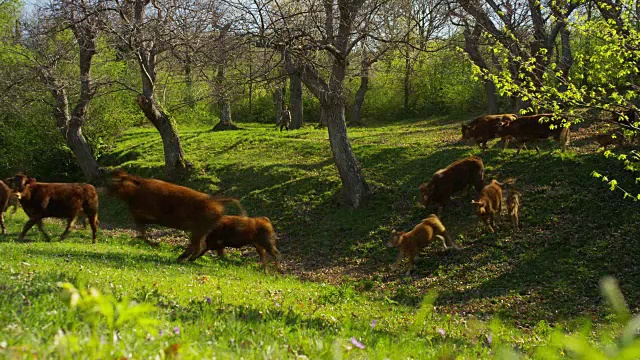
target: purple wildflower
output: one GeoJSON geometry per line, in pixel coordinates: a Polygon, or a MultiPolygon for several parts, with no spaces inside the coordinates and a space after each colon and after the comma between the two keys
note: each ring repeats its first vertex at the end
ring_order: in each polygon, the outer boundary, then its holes
{"type": "Polygon", "coordinates": [[[492,341],[492,334],[491,331],[487,337],[487,344],[490,345],[491,345],[492,341]]]}
{"type": "Polygon", "coordinates": [[[164,332],[161,328],[158,333],[160,337],[161,336],[165,333],[164,332]]]}
{"type": "Polygon", "coordinates": [[[364,349],[365,347],[365,345],[357,340],[355,337],[352,337],[351,339],[351,343],[355,346],[361,349],[364,349]]]}
{"type": "Polygon", "coordinates": [[[212,301],[210,297],[206,297],[205,299],[207,303],[207,304],[211,304],[212,301]]]}
{"type": "Polygon", "coordinates": [[[374,319],[371,323],[370,326],[373,328],[376,326],[377,322],[378,321],[374,319]]]}
{"type": "Polygon", "coordinates": [[[176,326],[173,328],[174,334],[178,335],[180,334],[180,330],[179,326],[176,326]]]}
{"type": "Polygon", "coordinates": [[[437,331],[443,336],[447,335],[446,334],[445,330],[440,328],[438,328],[437,331]]]}

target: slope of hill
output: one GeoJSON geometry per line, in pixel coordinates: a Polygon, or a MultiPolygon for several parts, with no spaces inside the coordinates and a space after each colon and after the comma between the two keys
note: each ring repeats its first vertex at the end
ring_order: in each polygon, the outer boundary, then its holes
{"type": "MultiPolygon", "coordinates": [[[[185,153],[195,169],[182,183],[203,191],[239,197],[250,215],[271,217],[279,236],[279,244],[287,276],[262,275],[253,250],[232,251],[226,260],[203,258],[191,265],[174,264],[185,238],[181,233],[158,228],[153,236],[164,243],[158,250],[134,239],[126,211],[120,202],[102,196],[100,219],[103,229],[98,246],[92,246],[85,231],[79,230],[66,242],[44,243],[34,227],[28,243],[18,243],[15,236],[24,221],[24,215],[8,216],[10,235],[0,238],[1,327],[8,335],[0,335],[0,350],[11,356],[50,355],[92,349],[99,356],[149,357],[158,354],[197,357],[215,354],[220,357],[276,358],[301,356],[329,358],[343,354],[357,358],[435,358],[455,353],[467,358],[495,356],[502,345],[533,356],[537,345],[550,343],[552,325],[572,329],[587,320],[608,337],[618,328],[607,321],[609,312],[599,292],[598,281],[607,274],[617,278],[633,313],[640,307],[639,223],[638,205],[609,190],[590,175],[593,170],[615,174],[619,179],[631,178],[596,151],[580,133],[567,153],[560,153],[551,142],[543,144],[542,155],[531,149],[514,158],[515,151],[492,148],[482,155],[488,179],[516,177],[516,187],[522,194],[522,231],[515,233],[506,219],[501,220],[497,234],[486,234],[471,209],[472,189],[456,194],[441,218],[464,251],[446,252],[438,242],[420,255],[411,277],[390,270],[396,251],[384,247],[392,229],[408,230],[436,208],[417,207],[418,186],[434,173],[460,157],[480,153],[479,148],[459,143],[459,123],[435,119],[375,127],[350,129],[350,138],[373,192],[363,207],[353,210],[340,207],[340,182],[331,158],[326,130],[309,128],[282,133],[267,125],[243,124],[244,131],[216,132],[193,128],[181,130],[185,153]],[[58,281],[94,287],[120,301],[123,297],[159,306],[155,330],[162,329],[164,334],[135,334],[133,324],[110,325],[103,320],[91,331],[91,311],[70,312],[59,296],[58,281]],[[493,317],[510,325],[489,322],[493,317]],[[434,307],[427,301],[435,293],[434,307]]],[[[162,176],[161,138],[151,128],[129,131],[101,162],[144,176],[162,176]]],[[[51,232],[62,231],[54,220],[46,226],[51,232]]]]}

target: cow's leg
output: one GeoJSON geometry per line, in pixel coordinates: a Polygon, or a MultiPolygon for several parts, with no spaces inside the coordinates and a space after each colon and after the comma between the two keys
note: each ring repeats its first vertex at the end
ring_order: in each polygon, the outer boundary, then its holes
{"type": "MultiPolygon", "coordinates": [[[[99,222],[97,213],[86,213],[86,219],[90,226],[91,226],[92,234],[92,243],[96,243],[97,233],[99,222]]],[[[85,223],[85,229],[86,227],[86,221],[85,223]]]]}
{"type": "Polygon", "coordinates": [[[396,269],[400,267],[401,264],[404,259],[404,252],[401,250],[400,250],[397,256],[397,258],[395,264],[392,265],[392,269],[396,269]]]}
{"type": "MultiPolygon", "coordinates": [[[[49,242],[51,241],[50,237],[48,235],[45,231],[43,225],[42,220],[41,218],[37,220],[36,224],[38,228],[41,232],[45,238],[46,241],[49,242]]],[[[26,228],[26,225],[25,226],[26,228]]]]}
{"type": "Polygon", "coordinates": [[[415,254],[413,254],[409,256],[409,262],[407,271],[405,275],[405,276],[409,276],[412,269],[413,269],[415,258],[415,254]]]}
{"type": "Polygon", "coordinates": [[[74,213],[73,215],[68,218],[68,222],[66,227],[63,233],[61,234],[60,239],[60,240],[64,240],[68,234],[71,228],[75,222],[76,216],[74,213]]]}
{"type": "Polygon", "coordinates": [[[263,266],[264,273],[267,274],[268,272],[267,267],[267,263],[268,261],[265,248],[259,245],[255,245],[256,250],[260,258],[260,260],[263,266]]]}
{"type": "Polygon", "coordinates": [[[4,220],[4,213],[2,212],[0,212],[0,223],[2,230],[2,234],[5,235],[7,234],[4,220]]]}
{"type": "Polygon", "coordinates": [[[139,234],[138,234],[137,238],[142,240],[149,245],[155,247],[159,246],[159,244],[148,239],[147,234],[147,227],[145,223],[141,221],[136,221],[136,223],[135,224],[139,234]]]}
{"type": "Polygon", "coordinates": [[[280,273],[283,273],[283,271],[280,265],[280,252],[274,247],[276,246],[272,246],[266,251],[273,257],[275,266],[277,271],[280,273]]]}
{"type": "Polygon", "coordinates": [[[34,219],[30,218],[25,224],[22,231],[19,236],[18,239],[23,241],[26,234],[40,219],[34,219]]]}
{"type": "Polygon", "coordinates": [[[177,262],[194,261],[202,252],[202,250],[206,248],[206,236],[211,232],[211,227],[206,229],[196,229],[192,231],[191,242],[185,251],[178,257],[177,262]]]}

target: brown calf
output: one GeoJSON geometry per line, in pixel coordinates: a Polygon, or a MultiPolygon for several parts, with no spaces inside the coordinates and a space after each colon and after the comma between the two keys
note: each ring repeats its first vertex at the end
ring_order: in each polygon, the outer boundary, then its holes
{"type": "Polygon", "coordinates": [[[98,196],[95,188],[91,184],[71,183],[46,183],[38,182],[33,178],[29,178],[24,175],[19,174],[14,177],[13,188],[19,197],[23,209],[29,218],[18,238],[22,240],[32,226],[36,224],[48,242],[50,238],[43,229],[42,219],[51,217],[67,219],[67,227],[60,237],[61,241],[67,236],[77,216],[81,213],[86,214],[92,229],[92,242],[95,243],[98,225],[98,196]]]}
{"type": "Polygon", "coordinates": [[[515,190],[511,190],[508,195],[506,203],[507,203],[508,214],[512,221],[513,226],[516,231],[519,229],[519,217],[520,197],[520,193],[515,190]]]}
{"type": "Polygon", "coordinates": [[[255,217],[255,218],[236,216],[223,216],[219,223],[207,237],[206,242],[207,247],[204,252],[211,250],[215,250],[221,258],[224,256],[224,247],[240,248],[249,245],[254,245],[263,265],[265,273],[267,272],[267,252],[273,258],[277,270],[281,272],[279,262],[280,252],[276,249],[275,233],[269,218],[265,217],[255,217]]]}
{"type": "Polygon", "coordinates": [[[503,184],[494,179],[487,185],[483,188],[479,195],[478,200],[472,200],[472,203],[475,207],[475,211],[479,218],[484,221],[490,232],[495,232],[495,215],[500,215],[502,208],[502,186],[506,184],[512,184],[515,179],[508,179],[503,184]]]}
{"type": "Polygon", "coordinates": [[[486,142],[498,137],[498,132],[501,126],[517,118],[516,114],[500,114],[496,115],[487,115],[476,118],[468,124],[462,124],[462,141],[473,140],[485,151],[487,147],[486,142]]]}
{"type": "Polygon", "coordinates": [[[444,248],[447,249],[447,243],[455,249],[460,249],[454,242],[439,219],[435,214],[431,214],[409,232],[397,232],[393,229],[391,238],[387,245],[389,247],[395,247],[400,249],[395,266],[393,267],[398,267],[404,258],[409,258],[409,267],[405,275],[409,275],[413,267],[415,257],[420,251],[434,240],[434,236],[442,240],[444,248]]]}
{"type": "Polygon", "coordinates": [[[482,159],[473,155],[472,157],[461,159],[454,162],[445,168],[437,171],[428,183],[419,185],[420,197],[419,201],[422,205],[426,206],[431,203],[435,203],[439,205],[438,213],[441,214],[442,209],[453,193],[463,190],[469,185],[473,185],[478,193],[484,185],[484,168],[482,159]]]}
{"type": "MultiPolygon", "coordinates": [[[[553,114],[536,114],[538,115],[520,116],[512,121],[502,123],[499,128],[498,135],[505,140],[505,148],[507,139],[513,139],[520,144],[516,156],[527,142],[546,139],[552,137],[560,143],[563,151],[564,151],[569,141],[570,131],[568,127],[563,127],[561,119],[552,119],[553,114]],[[554,124],[554,129],[549,128],[554,124]],[[539,122],[546,119],[546,122],[539,122]]],[[[536,145],[537,154],[540,152],[536,145]]]]}
{"type": "Polygon", "coordinates": [[[194,260],[201,255],[206,247],[205,238],[217,225],[224,213],[224,203],[234,202],[242,209],[237,199],[227,198],[215,198],[207,194],[192,189],[156,179],[149,179],[129,174],[121,170],[114,170],[108,183],[107,188],[109,193],[127,203],[131,214],[143,240],[150,244],[155,245],[146,238],[146,225],[155,224],[186,231],[191,233],[190,245],[178,258],[178,262],[194,260]]]}

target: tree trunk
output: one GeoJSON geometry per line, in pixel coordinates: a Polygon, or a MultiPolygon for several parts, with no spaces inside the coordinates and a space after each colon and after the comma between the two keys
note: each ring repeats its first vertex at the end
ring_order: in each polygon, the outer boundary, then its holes
{"type": "Polygon", "coordinates": [[[67,145],[71,150],[85,178],[89,182],[98,182],[100,179],[100,168],[91,151],[90,147],[82,133],[81,128],[84,118],[74,118],[72,122],[72,116],[69,111],[68,100],[65,90],[60,87],[49,78],[48,84],[52,87],[51,93],[56,101],[56,105],[54,111],[54,116],[56,120],[56,124],[60,131],[67,145]]]}
{"type": "Polygon", "coordinates": [[[405,58],[405,63],[404,86],[403,101],[404,112],[407,116],[409,113],[409,107],[410,85],[410,75],[411,71],[410,54],[409,50],[407,48],[405,58]]]}
{"type": "Polygon", "coordinates": [[[499,110],[498,107],[498,100],[496,92],[496,87],[494,83],[489,79],[485,79],[485,90],[487,98],[487,108],[488,114],[497,114],[499,110]]]}
{"type": "Polygon", "coordinates": [[[136,100],[138,105],[145,115],[147,119],[151,122],[158,131],[162,139],[165,162],[165,174],[170,178],[175,177],[179,171],[185,170],[188,165],[185,159],[179,136],[177,130],[176,124],[170,120],[166,113],[162,109],[153,96],[149,98],[143,95],[138,95],[136,100]]]}
{"type": "Polygon", "coordinates": [[[359,207],[369,191],[369,187],[365,180],[361,167],[353,151],[348,138],[345,117],[345,110],[344,103],[338,96],[327,95],[325,101],[321,100],[321,104],[322,112],[327,122],[330,144],[334,160],[342,182],[343,194],[348,206],[355,208],[359,207]]]}
{"type": "Polygon", "coordinates": [[[360,85],[356,93],[353,107],[352,112],[351,122],[355,124],[363,124],[361,116],[366,93],[368,90],[369,77],[368,74],[368,68],[365,76],[364,72],[360,78],[360,85]]]}
{"type": "Polygon", "coordinates": [[[568,87],[568,82],[569,72],[571,67],[573,63],[573,59],[570,42],[570,32],[565,26],[560,32],[561,37],[562,51],[562,55],[559,62],[559,69],[561,73],[561,79],[563,83],[560,85],[559,90],[563,92],[567,91],[568,87]]]}
{"type": "Polygon", "coordinates": [[[91,149],[86,139],[83,134],[80,125],[71,125],[67,131],[65,138],[67,144],[73,153],[87,181],[91,183],[101,182],[101,175],[100,168],[91,151],[91,149]]]}
{"type": "Polygon", "coordinates": [[[302,82],[300,72],[290,73],[289,79],[290,78],[289,88],[290,94],[289,107],[291,114],[291,120],[290,129],[298,129],[302,127],[303,123],[303,107],[302,86],[302,82]]]}
{"type": "Polygon", "coordinates": [[[279,125],[282,117],[283,111],[283,96],[282,87],[278,86],[274,92],[273,95],[274,106],[275,110],[276,120],[276,125],[279,125]]]}

